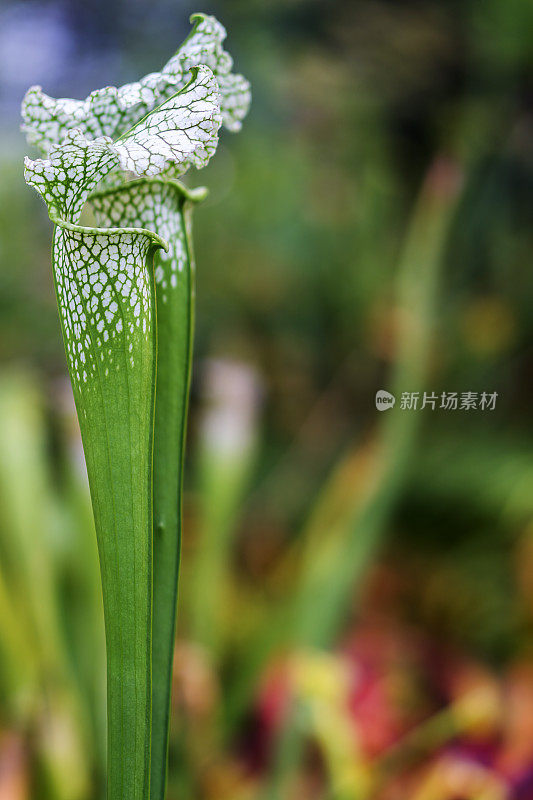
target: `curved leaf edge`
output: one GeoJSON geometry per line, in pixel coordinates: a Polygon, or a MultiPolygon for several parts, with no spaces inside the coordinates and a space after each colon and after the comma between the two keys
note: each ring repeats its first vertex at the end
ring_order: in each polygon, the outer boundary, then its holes
{"type": "MultiPolygon", "coordinates": [[[[154,249],[162,249],[167,253],[169,249],[169,245],[164,239],[154,232],[144,228],[140,228],[126,227],[128,228],[114,227],[102,228],[94,226],[84,226],[66,221],[59,216],[54,206],[49,208],[49,218],[54,224],[63,229],[79,233],[100,236],[122,234],[143,235],[151,239],[154,249]]],[[[115,191],[111,189],[109,192],[115,191]]]]}
{"type": "MultiPolygon", "coordinates": [[[[157,184],[168,185],[174,188],[182,198],[183,200],[196,204],[203,202],[209,195],[209,189],[203,186],[191,188],[176,179],[153,177],[141,177],[101,190],[98,190],[92,193],[88,199],[89,204],[93,197],[100,198],[113,195],[114,194],[142,184],[157,184]]],[[[168,253],[168,245],[164,249],[168,253]]],[[[118,230],[126,230],[121,228],[118,230]]]]}

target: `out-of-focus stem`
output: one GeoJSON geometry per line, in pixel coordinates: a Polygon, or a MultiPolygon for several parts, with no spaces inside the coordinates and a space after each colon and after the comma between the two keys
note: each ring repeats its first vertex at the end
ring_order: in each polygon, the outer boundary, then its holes
{"type": "MultiPolygon", "coordinates": [[[[397,299],[399,326],[391,388],[396,398],[396,406],[387,412],[376,441],[366,453],[349,453],[346,461],[337,468],[313,512],[304,535],[305,546],[300,582],[292,617],[282,628],[282,634],[293,646],[324,648],[334,643],[343,624],[350,600],[360,589],[361,578],[382,542],[387,522],[403,485],[422,416],[420,411],[402,409],[399,404],[402,392],[422,392],[428,374],[437,312],[437,293],[449,226],[459,192],[460,182],[457,166],[443,159],[438,159],[429,171],[417,201],[398,270],[397,299]],[[360,495],[347,477],[362,458],[368,461],[370,479],[360,495]]],[[[273,763],[282,762],[283,768],[273,768],[274,779],[264,794],[269,800],[283,795],[285,783],[296,763],[288,763],[278,746],[273,763]]]]}

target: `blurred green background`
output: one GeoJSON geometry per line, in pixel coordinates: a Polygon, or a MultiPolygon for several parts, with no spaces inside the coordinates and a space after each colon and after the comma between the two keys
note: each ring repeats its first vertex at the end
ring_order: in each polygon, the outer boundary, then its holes
{"type": "Polygon", "coordinates": [[[95,87],[129,81],[162,66],[188,32],[188,16],[198,10],[215,14],[229,29],[228,48],[254,88],[253,107],[240,135],[224,135],[213,163],[187,181],[210,186],[210,198],[196,211],[197,321],[171,743],[169,800],[532,800],[533,792],[533,473],[530,397],[533,386],[533,4],[528,0],[227,0],[196,5],[186,0],[108,0],[3,2],[0,9],[0,800],[102,800],[105,769],[104,645],[97,557],[81,447],[65,363],[50,272],[51,227],[42,202],[22,181],[22,157],[28,150],[18,129],[20,100],[28,85],[39,82],[50,95],[83,97],[95,87]],[[377,411],[374,395],[383,388],[396,396],[394,410],[377,411]],[[458,409],[441,408],[441,393],[458,392],[458,409]],[[401,408],[402,393],[420,393],[417,409],[401,408]],[[475,392],[478,408],[460,409],[461,394],[475,392]],[[481,393],[496,394],[494,409],[481,408],[481,393]],[[422,409],[424,391],[437,399],[422,409]]]}

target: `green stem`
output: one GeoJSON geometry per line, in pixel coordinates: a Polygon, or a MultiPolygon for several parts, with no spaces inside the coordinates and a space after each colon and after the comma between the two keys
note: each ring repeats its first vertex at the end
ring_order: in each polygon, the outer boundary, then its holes
{"type": "MultiPolygon", "coordinates": [[[[423,393],[429,370],[437,311],[438,289],[450,223],[456,206],[460,185],[457,165],[438,159],[427,176],[416,204],[398,270],[397,295],[403,323],[398,336],[396,361],[390,387],[398,401],[394,409],[388,412],[379,435],[374,477],[362,499],[353,490],[353,482],[345,482],[342,469],[339,483],[334,475],[323,502],[326,506],[331,498],[333,509],[338,503],[337,482],[348,490],[336,514],[323,514],[319,504],[304,533],[306,545],[301,576],[290,626],[283,631],[295,647],[323,649],[333,646],[345,624],[351,599],[358,601],[362,577],[382,545],[387,525],[404,484],[423,415],[419,412],[400,409],[400,399],[403,391],[423,393]]],[[[275,782],[266,786],[264,798],[280,796],[297,763],[288,761],[283,751],[282,737],[273,755],[275,782]]],[[[295,731],[294,737],[303,737],[303,731],[295,731]]],[[[290,715],[286,724],[293,727],[290,715]]]]}

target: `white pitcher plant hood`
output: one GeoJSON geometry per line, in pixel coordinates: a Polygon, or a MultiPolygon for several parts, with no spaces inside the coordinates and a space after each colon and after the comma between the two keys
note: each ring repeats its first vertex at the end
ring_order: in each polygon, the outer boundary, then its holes
{"type": "Polygon", "coordinates": [[[192,166],[199,169],[205,166],[216,150],[221,123],[234,133],[240,129],[251,102],[250,83],[241,75],[232,73],[233,59],[222,47],[227,30],[213,17],[195,13],[190,20],[195,22],[191,34],[160,72],[150,73],[139,81],[116,88],[111,86],[94,91],[84,101],[65,98],[55,99],[45,94],[39,86],[30,87],[22,102],[23,129],[29,143],[37,146],[48,159],[43,161],[26,159],[26,180],[40,192],[48,204],[51,187],[57,176],[59,185],[65,168],[69,168],[69,181],[80,161],[79,154],[83,151],[86,158],[93,162],[103,157],[107,166],[89,188],[77,186],[86,194],[79,211],[92,190],[101,182],[105,185],[116,185],[129,172],[136,176],[153,176],[165,170],[168,177],[179,177],[192,166]],[[101,153],[102,148],[115,156],[108,158],[101,153]],[[42,176],[48,185],[45,197],[42,176]],[[63,164],[57,171],[53,164],[63,164]],[[66,149],[58,151],[63,142],[66,149]],[[67,165],[69,154],[73,163],[67,165]]]}
{"type": "Polygon", "coordinates": [[[88,196],[106,177],[119,171],[131,173],[135,176],[154,177],[171,164],[179,173],[185,172],[192,163],[198,168],[205,166],[216,148],[219,128],[221,124],[220,99],[217,82],[211,70],[205,66],[191,68],[192,77],[181,90],[150,112],[128,131],[114,142],[108,135],[91,139],[78,127],[67,129],[62,142],[51,146],[48,159],[25,159],[25,180],[43,196],[49,208],[54,208],[65,221],[76,223],[88,196]]]}
{"type": "Polygon", "coordinates": [[[39,86],[33,86],[27,92],[22,104],[23,129],[26,133],[28,142],[37,145],[45,155],[53,145],[61,141],[69,129],[78,128],[88,139],[102,136],[119,137],[148,113],[182,88],[188,81],[191,68],[200,65],[208,67],[213,73],[218,83],[220,95],[220,109],[223,123],[230,131],[239,131],[249,108],[251,99],[250,83],[241,75],[232,73],[233,59],[222,47],[227,30],[213,17],[195,13],[190,19],[195,23],[192,33],[160,72],[150,73],[137,82],[127,84],[118,88],[110,86],[94,91],[83,101],[68,98],[54,99],[45,94],[39,86]]]}

